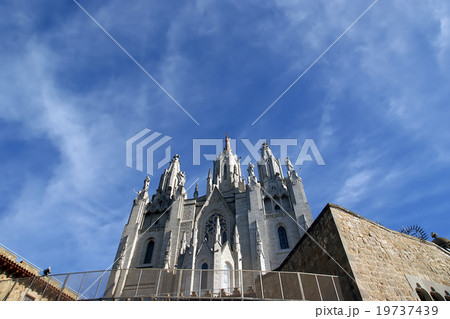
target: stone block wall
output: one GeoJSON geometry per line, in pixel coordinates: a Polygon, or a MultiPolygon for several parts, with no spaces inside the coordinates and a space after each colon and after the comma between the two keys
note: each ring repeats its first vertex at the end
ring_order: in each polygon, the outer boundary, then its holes
{"type": "Polygon", "coordinates": [[[346,251],[350,264],[361,294],[364,300],[418,300],[417,295],[408,281],[407,275],[420,278],[446,286],[450,286],[450,253],[431,242],[421,240],[415,237],[391,230],[338,206],[328,205],[336,224],[341,239],[346,251]]]}
{"type": "MultiPolygon", "coordinates": [[[[419,300],[418,296],[411,278],[419,278],[421,283],[435,283],[434,288],[438,287],[443,290],[450,286],[450,253],[431,242],[422,240],[384,227],[337,205],[328,204],[310,227],[307,234],[302,237],[293,250],[277,270],[284,271],[295,271],[337,275],[341,276],[341,285],[345,300],[419,300]]],[[[441,290],[441,295],[446,294],[441,290]]]]}

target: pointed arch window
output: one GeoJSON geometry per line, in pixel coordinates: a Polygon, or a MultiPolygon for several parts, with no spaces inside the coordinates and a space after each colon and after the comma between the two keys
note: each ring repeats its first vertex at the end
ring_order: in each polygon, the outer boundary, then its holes
{"type": "Polygon", "coordinates": [[[223,245],[228,239],[227,235],[228,231],[227,230],[227,222],[224,217],[220,214],[218,213],[214,213],[214,214],[210,216],[206,223],[204,232],[205,234],[205,238],[209,240],[209,239],[213,239],[215,238],[217,219],[218,217],[219,219],[221,234],[221,240],[223,245]]]}
{"type": "Polygon", "coordinates": [[[278,229],[278,234],[280,245],[280,249],[288,249],[289,247],[286,230],[283,226],[280,226],[278,229]]]}
{"type": "Polygon", "coordinates": [[[146,251],[144,259],[144,264],[150,264],[152,260],[152,258],[154,247],[154,241],[152,240],[148,242],[146,251]]]}

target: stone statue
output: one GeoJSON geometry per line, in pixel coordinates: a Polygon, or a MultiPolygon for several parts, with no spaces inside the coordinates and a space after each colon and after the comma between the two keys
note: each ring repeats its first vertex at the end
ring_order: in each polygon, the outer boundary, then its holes
{"type": "Polygon", "coordinates": [[[291,162],[289,158],[290,157],[286,157],[285,163],[287,168],[288,172],[292,172],[290,171],[294,170],[294,167],[291,162]]]}
{"type": "Polygon", "coordinates": [[[294,167],[289,158],[290,157],[286,157],[285,163],[287,168],[288,174],[289,177],[294,178],[298,178],[298,176],[297,172],[294,168],[294,167]]]}
{"type": "Polygon", "coordinates": [[[432,242],[441,247],[445,249],[450,250],[450,240],[446,238],[442,237],[436,237],[438,236],[436,233],[432,232],[431,235],[433,239],[432,242]]]}
{"type": "Polygon", "coordinates": [[[120,269],[123,267],[124,259],[125,254],[127,246],[128,236],[122,238],[119,244],[120,248],[119,252],[118,253],[118,257],[116,257],[116,261],[114,264],[113,268],[116,269],[120,269]]]}
{"type": "Polygon", "coordinates": [[[254,172],[254,168],[255,166],[250,162],[249,161],[248,169],[247,169],[249,177],[250,176],[255,176],[254,172]]]}
{"type": "Polygon", "coordinates": [[[143,190],[148,191],[150,180],[149,176],[146,176],[146,178],[144,182],[143,190]]]}
{"type": "Polygon", "coordinates": [[[226,133],[225,142],[226,144],[225,149],[231,151],[230,140],[232,139],[228,138],[228,133],[226,133]]]}
{"type": "Polygon", "coordinates": [[[182,172],[180,171],[177,176],[178,178],[179,184],[180,186],[184,186],[185,184],[186,179],[185,176],[184,172],[182,172]]]}
{"type": "Polygon", "coordinates": [[[136,202],[140,200],[145,200],[149,197],[148,192],[148,191],[150,180],[149,176],[148,175],[144,181],[144,185],[142,189],[138,192],[137,192],[133,190],[137,195],[135,199],[134,198],[134,203],[138,203],[136,202]]]}

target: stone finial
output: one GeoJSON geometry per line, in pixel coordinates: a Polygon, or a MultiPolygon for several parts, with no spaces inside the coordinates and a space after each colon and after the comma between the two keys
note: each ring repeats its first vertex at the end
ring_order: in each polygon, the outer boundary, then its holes
{"type": "Polygon", "coordinates": [[[194,196],[195,199],[197,199],[199,194],[198,187],[198,183],[196,183],[196,184],[193,196],[194,196]]]}

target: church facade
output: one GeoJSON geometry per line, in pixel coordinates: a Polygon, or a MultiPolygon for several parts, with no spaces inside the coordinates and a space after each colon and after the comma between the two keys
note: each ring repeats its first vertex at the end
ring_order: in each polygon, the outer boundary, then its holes
{"type": "MultiPolygon", "coordinates": [[[[311,224],[313,220],[301,180],[290,161],[286,157],[287,177],[283,173],[280,160],[275,158],[268,144],[264,142],[260,150],[261,157],[257,164],[259,179],[255,176],[253,164],[249,163],[247,178],[243,176],[239,159],[230,146],[230,139],[226,136],[224,149],[218,156],[208,174],[205,194],[200,196],[197,185],[192,198],[188,198],[185,186],[185,173],[181,171],[179,155],[175,155],[161,176],[158,188],[152,197],[148,196],[149,178],[145,180],[143,189],[139,192],[134,200],[128,222],[125,226],[117,252],[113,270],[139,268],[226,270],[220,277],[212,271],[202,278],[190,278],[190,285],[199,285],[213,289],[228,288],[236,285],[237,279],[225,274],[240,270],[257,270],[268,271],[277,268],[283,261],[311,224]]],[[[114,294],[118,295],[127,284],[127,273],[122,271],[111,277],[109,285],[114,288],[114,294]]]]}

